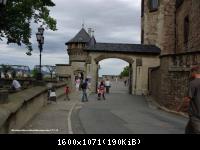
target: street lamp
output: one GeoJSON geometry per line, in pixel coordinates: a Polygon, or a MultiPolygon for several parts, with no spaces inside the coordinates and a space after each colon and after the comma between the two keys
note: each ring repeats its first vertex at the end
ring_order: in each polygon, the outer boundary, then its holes
{"type": "Polygon", "coordinates": [[[38,33],[37,31],[36,36],[38,42],[38,46],[40,53],[40,62],[39,69],[38,80],[42,80],[42,76],[41,65],[41,53],[43,49],[44,39],[43,32],[44,34],[44,29],[41,25],[38,29],[38,33]]]}
{"type": "Polygon", "coordinates": [[[1,6],[5,6],[7,1],[8,0],[0,0],[0,4],[1,6]]]}
{"type": "Polygon", "coordinates": [[[0,0],[0,22],[1,24],[0,25],[2,25],[4,13],[5,13],[5,10],[4,10],[7,0],[0,0]]]}

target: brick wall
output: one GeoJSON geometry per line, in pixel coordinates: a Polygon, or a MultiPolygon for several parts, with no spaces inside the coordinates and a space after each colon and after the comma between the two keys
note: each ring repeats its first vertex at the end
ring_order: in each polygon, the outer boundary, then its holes
{"type": "Polygon", "coordinates": [[[176,30],[177,30],[176,35],[177,38],[176,43],[176,49],[177,53],[189,51],[195,51],[200,50],[200,30],[199,26],[200,24],[200,1],[198,0],[184,0],[183,4],[176,10],[176,23],[177,21],[176,30]],[[187,15],[189,18],[189,34],[188,45],[185,45],[184,42],[184,19],[187,15]]]}

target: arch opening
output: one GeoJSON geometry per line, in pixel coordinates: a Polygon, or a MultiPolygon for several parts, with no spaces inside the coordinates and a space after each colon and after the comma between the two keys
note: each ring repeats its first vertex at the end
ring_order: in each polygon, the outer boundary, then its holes
{"type": "Polygon", "coordinates": [[[97,72],[97,77],[96,81],[97,81],[96,89],[101,81],[109,81],[111,84],[110,90],[109,88],[110,93],[127,93],[132,94],[132,61],[131,59],[127,59],[112,57],[106,58],[108,57],[99,57],[97,62],[97,58],[96,60],[96,63],[98,67],[97,72]]]}

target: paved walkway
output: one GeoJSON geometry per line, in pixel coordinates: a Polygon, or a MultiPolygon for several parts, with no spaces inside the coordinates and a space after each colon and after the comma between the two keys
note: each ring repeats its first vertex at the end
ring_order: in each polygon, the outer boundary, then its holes
{"type": "Polygon", "coordinates": [[[97,101],[97,94],[92,94],[89,98],[89,102],[84,103],[80,102],[80,93],[75,93],[69,97],[71,97],[71,101],[64,101],[64,96],[58,99],[57,103],[51,102],[53,103],[49,104],[36,115],[27,125],[24,129],[29,131],[19,132],[19,134],[67,134],[71,133],[80,134],[183,134],[184,130],[187,120],[186,118],[159,110],[154,107],[149,107],[147,102],[145,98],[141,96],[134,96],[127,94],[128,90],[128,87],[124,87],[123,83],[113,83],[112,86],[111,93],[106,96],[106,100],[97,101]]]}
{"type": "Polygon", "coordinates": [[[23,131],[17,133],[22,134],[69,134],[70,130],[70,128],[68,125],[68,117],[71,109],[78,101],[79,103],[79,95],[78,95],[74,93],[73,95],[70,95],[71,100],[69,101],[64,101],[64,96],[58,99],[57,102],[52,102],[42,109],[23,129],[23,131]]]}
{"type": "Polygon", "coordinates": [[[116,93],[114,92],[106,96],[106,100],[98,101],[95,94],[90,96],[89,102],[80,104],[74,109],[73,114],[72,124],[74,128],[73,129],[74,133],[79,134],[85,134],[83,133],[90,134],[183,134],[185,126],[187,122],[187,118],[177,115],[176,115],[159,110],[152,107],[149,107],[145,98],[141,96],[135,96],[124,93],[116,93]]]}
{"type": "Polygon", "coordinates": [[[111,85],[110,92],[113,93],[129,93],[129,88],[128,90],[129,86],[127,85],[125,86],[123,82],[118,81],[118,82],[115,81],[111,83],[111,85]]]}

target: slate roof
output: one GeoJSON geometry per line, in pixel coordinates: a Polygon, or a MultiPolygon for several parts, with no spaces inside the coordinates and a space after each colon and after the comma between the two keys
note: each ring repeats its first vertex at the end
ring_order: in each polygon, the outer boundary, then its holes
{"type": "Polygon", "coordinates": [[[66,45],[70,43],[88,43],[90,40],[91,39],[89,35],[83,27],[75,36],[75,37],[70,40],[66,43],[66,45]]]}
{"type": "Polygon", "coordinates": [[[119,52],[124,53],[122,52],[127,53],[151,53],[160,54],[161,51],[160,48],[157,47],[153,45],[149,45],[135,44],[127,44],[111,43],[97,43],[94,45],[90,45],[83,50],[87,51],[104,52],[119,52]]]}
{"type": "Polygon", "coordinates": [[[88,46],[90,46],[94,47],[96,44],[96,40],[94,36],[92,36],[88,44],[88,46]]]}

